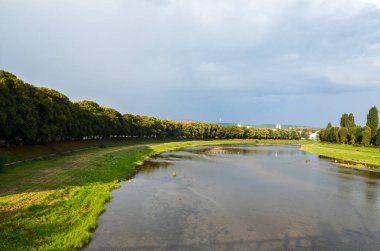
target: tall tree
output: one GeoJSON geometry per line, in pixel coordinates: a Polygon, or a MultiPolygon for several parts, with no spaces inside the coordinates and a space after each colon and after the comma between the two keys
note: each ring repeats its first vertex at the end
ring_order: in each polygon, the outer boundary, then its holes
{"type": "Polygon", "coordinates": [[[337,127],[333,127],[330,132],[330,139],[331,141],[329,142],[338,142],[339,144],[339,129],[341,128],[337,127]]]}
{"type": "Polygon", "coordinates": [[[356,143],[362,143],[363,133],[363,128],[361,126],[357,126],[356,129],[355,135],[356,141],[356,143]]]}
{"type": "Polygon", "coordinates": [[[375,142],[378,147],[380,144],[380,127],[378,130],[377,128],[376,142],[375,142]]]}
{"type": "Polygon", "coordinates": [[[344,113],[341,117],[340,122],[340,126],[343,127],[349,127],[350,125],[349,115],[346,113],[344,113]]]}
{"type": "Polygon", "coordinates": [[[374,144],[376,140],[376,133],[378,126],[379,120],[378,115],[378,111],[376,107],[377,106],[373,106],[369,111],[368,115],[367,116],[367,121],[366,125],[371,128],[371,140],[374,144]]]}
{"type": "Polygon", "coordinates": [[[371,140],[371,128],[367,126],[364,126],[362,134],[362,143],[364,146],[368,146],[370,144],[371,140]]]}
{"type": "Polygon", "coordinates": [[[356,140],[356,135],[357,127],[355,126],[350,127],[348,129],[349,133],[348,137],[349,143],[354,144],[355,144],[357,139],[356,140]]]}
{"type": "Polygon", "coordinates": [[[348,116],[349,123],[349,127],[352,127],[356,126],[355,121],[355,120],[354,116],[351,112],[348,116]]]}
{"type": "MultiPolygon", "coordinates": [[[[234,125],[228,126],[223,126],[216,124],[196,122],[186,123],[179,123],[168,120],[162,120],[152,117],[127,114],[122,115],[114,109],[101,106],[92,101],[80,101],[76,103],[71,102],[68,97],[57,91],[24,83],[13,74],[0,70],[0,141],[7,143],[36,143],[78,139],[83,140],[122,137],[141,137],[154,138],[163,137],[208,139],[215,138],[259,138],[282,139],[298,139],[307,136],[307,130],[281,129],[274,130],[266,128],[261,129],[234,125]]],[[[330,122],[323,134],[324,141],[338,142],[339,138],[339,127],[333,127],[330,122]]],[[[343,142],[346,141],[342,135],[343,142]]],[[[345,134],[344,129],[341,133],[345,134]]]]}
{"type": "Polygon", "coordinates": [[[324,135],[325,141],[332,142],[332,135],[331,137],[332,126],[331,122],[329,122],[324,132],[324,135]]]}
{"type": "Polygon", "coordinates": [[[348,142],[348,138],[349,132],[347,128],[345,127],[341,127],[339,130],[339,142],[345,144],[348,142]]]}

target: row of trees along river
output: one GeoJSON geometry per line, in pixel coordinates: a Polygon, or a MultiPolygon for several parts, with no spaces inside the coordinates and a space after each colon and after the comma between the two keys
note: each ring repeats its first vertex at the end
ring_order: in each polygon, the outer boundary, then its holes
{"type": "Polygon", "coordinates": [[[124,137],[165,138],[210,139],[221,138],[286,139],[299,139],[307,136],[308,130],[294,129],[267,129],[237,126],[223,126],[213,123],[203,123],[199,122],[183,123],[151,117],[128,114],[123,115],[114,109],[101,106],[92,101],[71,102],[67,97],[60,92],[42,87],[38,87],[25,83],[9,72],[0,71],[0,139],[3,144],[30,143],[28,144],[68,140],[98,139],[124,137]]]}
{"type": "Polygon", "coordinates": [[[333,127],[331,123],[328,123],[327,127],[319,131],[319,136],[320,140],[324,142],[328,142],[348,144],[361,144],[365,146],[372,145],[380,145],[380,129],[378,126],[379,121],[377,108],[375,106],[369,109],[367,116],[367,121],[365,126],[363,127],[356,125],[354,116],[352,113],[348,114],[346,113],[341,116],[340,123],[340,127],[333,127]]]}

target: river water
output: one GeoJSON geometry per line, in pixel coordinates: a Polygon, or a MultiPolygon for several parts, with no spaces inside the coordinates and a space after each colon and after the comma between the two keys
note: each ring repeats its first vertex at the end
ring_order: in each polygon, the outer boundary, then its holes
{"type": "Polygon", "coordinates": [[[112,200],[106,207],[106,212],[100,216],[97,228],[87,250],[380,250],[380,174],[337,167],[332,161],[300,151],[297,146],[244,146],[216,146],[188,148],[184,150],[164,153],[144,163],[139,173],[130,181],[122,182],[121,187],[112,192],[112,200]],[[176,171],[176,177],[171,176],[176,171]]]}

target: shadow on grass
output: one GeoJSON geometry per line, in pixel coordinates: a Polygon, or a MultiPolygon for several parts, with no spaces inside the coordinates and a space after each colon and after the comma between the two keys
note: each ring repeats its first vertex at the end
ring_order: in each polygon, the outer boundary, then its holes
{"type": "Polygon", "coordinates": [[[14,167],[7,168],[5,172],[0,175],[0,196],[18,194],[18,193],[39,191],[52,190],[64,188],[71,186],[80,186],[89,185],[93,183],[108,183],[117,180],[122,180],[134,175],[137,170],[136,168],[146,157],[154,154],[154,150],[147,146],[136,146],[136,147],[121,149],[110,148],[102,149],[97,149],[95,153],[91,151],[73,154],[24,163],[14,167]]]}
{"type": "MultiPolygon", "coordinates": [[[[30,249],[53,243],[61,240],[64,249],[79,247],[90,240],[90,231],[95,228],[98,215],[104,210],[104,205],[110,198],[110,191],[118,186],[118,181],[131,177],[137,172],[137,166],[148,156],[154,154],[154,150],[147,146],[138,146],[118,149],[114,148],[98,149],[102,152],[87,152],[21,164],[0,175],[0,238],[0,250],[9,250],[30,249]],[[78,233],[73,236],[66,239],[74,233],[78,233]]],[[[52,244],[48,249],[57,247],[52,244]]]]}

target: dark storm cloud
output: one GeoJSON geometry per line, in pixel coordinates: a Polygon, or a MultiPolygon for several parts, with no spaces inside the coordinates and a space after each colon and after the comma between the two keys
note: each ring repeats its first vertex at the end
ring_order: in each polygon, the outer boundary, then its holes
{"type": "Polygon", "coordinates": [[[379,105],[375,94],[380,88],[380,5],[378,0],[329,1],[315,0],[311,1],[291,0],[250,1],[246,0],[230,1],[75,1],[0,1],[0,68],[10,71],[29,82],[57,89],[74,100],[89,99],[124,112],[153,115],[164,118],[216,121],[220,116],[225,121],[250,123],[279,122],[319,125],[336,118],[343,112],[357,112],[358,121],[362,123],[369,106],[379,105]]]}

